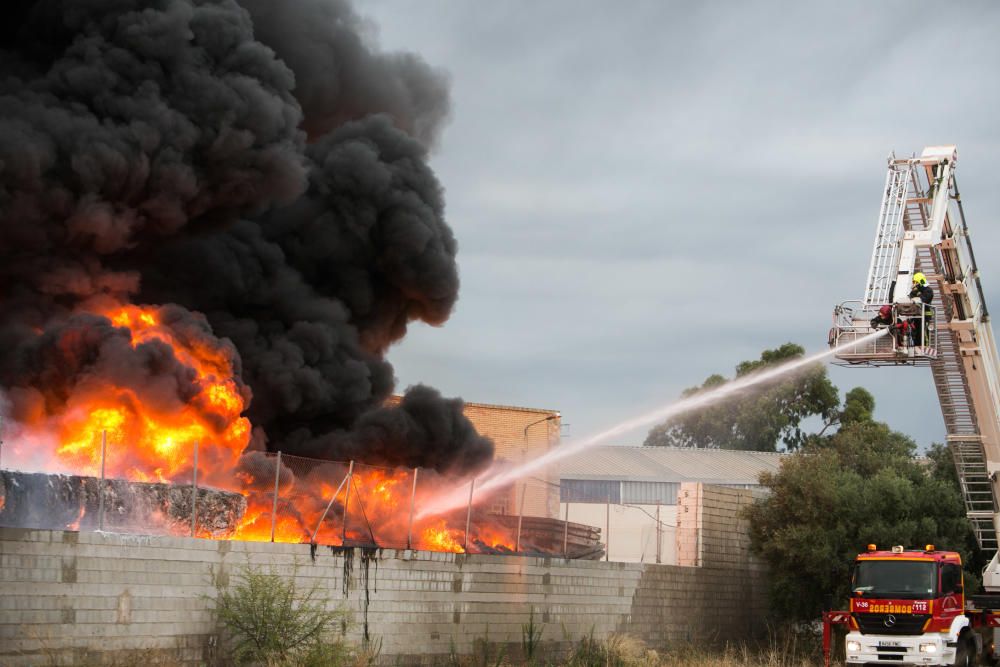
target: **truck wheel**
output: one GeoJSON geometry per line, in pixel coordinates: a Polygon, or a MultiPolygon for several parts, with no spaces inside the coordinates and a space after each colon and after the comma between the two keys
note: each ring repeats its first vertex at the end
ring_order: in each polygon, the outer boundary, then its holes
{"type": "Polygon", "coordinates": [[[974,640],[967,636],[962,636],[959,639],[954,662],[954,667],[975,667],[975,645],[974,640]]]}

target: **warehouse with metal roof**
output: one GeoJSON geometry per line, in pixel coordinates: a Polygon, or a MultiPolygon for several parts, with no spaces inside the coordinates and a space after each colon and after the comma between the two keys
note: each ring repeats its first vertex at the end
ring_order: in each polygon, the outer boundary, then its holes
{"type": "Polygon", "coordinates": [[[676,563],[676,507],[682,483],[691,482],[750,489],[758,488],[761,472],[778,472],[783,454],[751,451],[653,447],[603,446],[591,448],[563,459],[558,463],[560,514],[566,519],[600,528],[610,559],[625,561],[676,563]]]}
{"type": "Polygon", "coordinates": [[[783,454],[766,452],[684,448],[604,446],[589,449],[562,460],[559,466],[561,501],[578,503],[651,504],[675,505],[681,482],[700,482],[728,487],[753,488],[758,486],[761,472],[777,472],[783,454]]]}

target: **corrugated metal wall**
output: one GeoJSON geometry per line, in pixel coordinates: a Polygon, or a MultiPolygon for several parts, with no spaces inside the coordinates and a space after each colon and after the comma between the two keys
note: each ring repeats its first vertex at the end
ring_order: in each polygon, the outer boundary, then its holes
{"type": "Polygon", "coordinates": [[[653,504],[672,505],[676,504],[680,483],[676,482],[645,482],[623,481],[622,486],[622,502],[634,504],[653,504]]]}
{"type": "MultiPolygon", "coordinates": [[[[561,479],[560,502],[595,503],[606,503],[609,497],[611,503],[656,505],[676,505],[681,482],[664,482],[561,479]]],[[[746,489],[758,489],[759,485],[739,484],[719,484],[718,486],[746,489]]]]}
{"type": "Polygon", "coordinates": [[[605,503],[610,498],[611,503],[675,505],[677,501],[680,483],[676,482],[645,482],[602,480],[584,480],[562,479],[561,484],[560,501],[566,502],[605,503]]]}
{"type": "Polygon", "coordinates": [[[622,496],[621,491],[622,483],[618,481],[598,480],[572,480],[562,479],[560,486],[560,502],[567,502],[604,503],[609,501],[620,505],[622,496]]]}

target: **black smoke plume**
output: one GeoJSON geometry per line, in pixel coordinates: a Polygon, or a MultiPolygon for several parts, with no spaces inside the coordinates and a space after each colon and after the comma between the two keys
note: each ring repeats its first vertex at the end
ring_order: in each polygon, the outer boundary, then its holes
{"type": "Polygon", "coordinates": [[[170,304],[164,311],[179,328],[218,338],[233,360],[258,445],[295,454],[462,472],[482,466],[492,458],[492,447],[461,414],[462,404],[421,385],[409,390],[398,406],[384,407],[395,383],[385,352],[416,318],[436,325],[446,321],[458,295],[455,239],[444,219],[443,192],[425,158],[450,109],[446,78],[413,55],[378,52],[362,19],[343,0],[40,0],[5,3],[6,19],[0,31],[0,384],[15,422],[58,417],[77,389],[109,374],[144,400],[191,402],[197,389],[167,345],[130,347],[124,332],[98,313],[107,303],[170,304]]]}

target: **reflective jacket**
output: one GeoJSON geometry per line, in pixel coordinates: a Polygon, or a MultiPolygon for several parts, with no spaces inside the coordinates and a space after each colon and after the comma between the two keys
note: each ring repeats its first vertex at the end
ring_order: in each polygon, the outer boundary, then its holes
{"type": "Polygon", "coordinates": [[[929,305],[932,302],[934,294],[932,289],[927,285],[920,285],[918,284],[914,286],[909,295],[910,298],[915,298],[919,297],[922,302],[929,305]]]}

